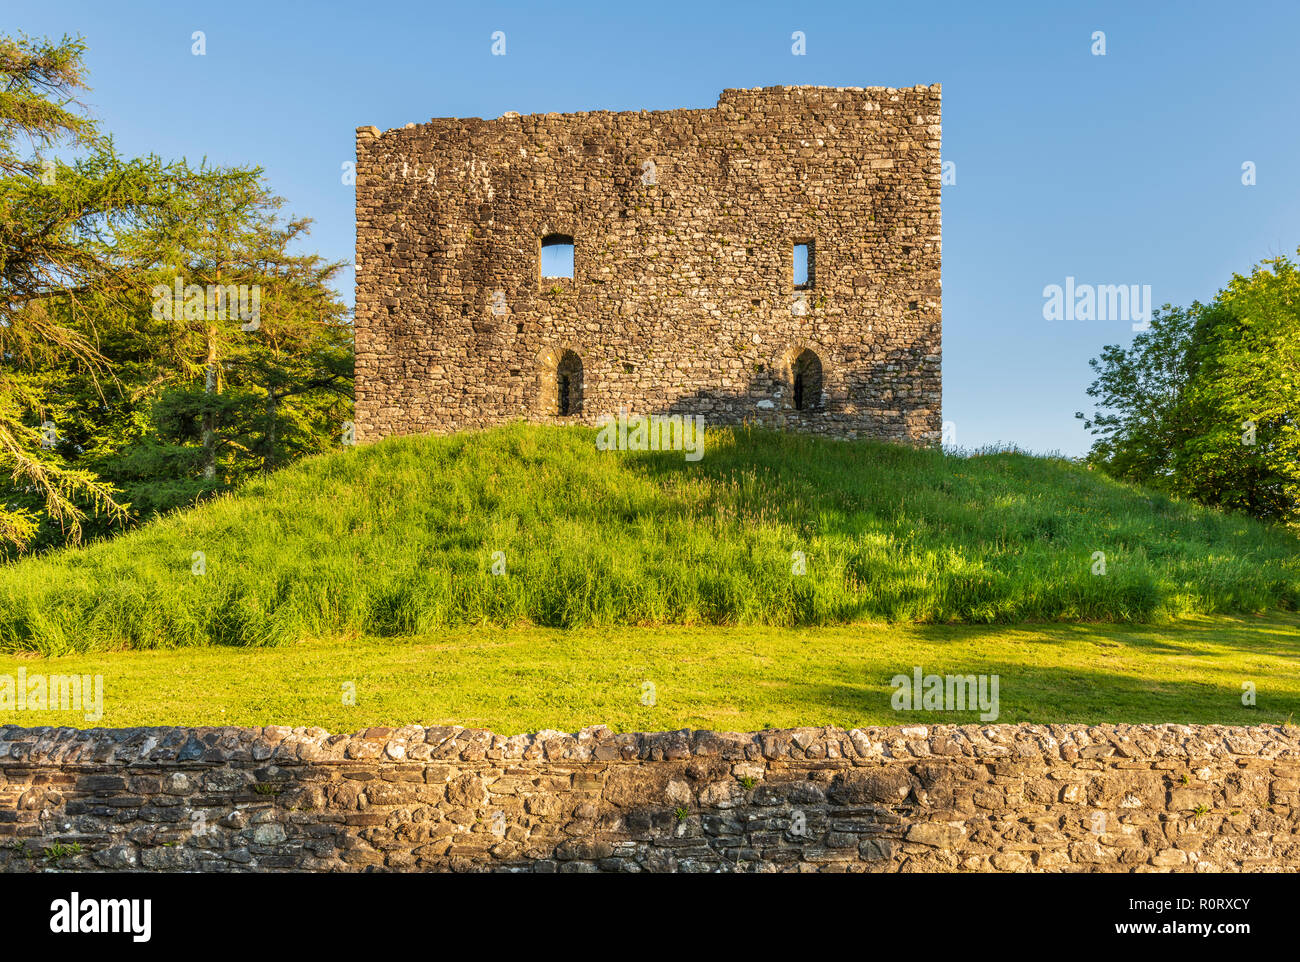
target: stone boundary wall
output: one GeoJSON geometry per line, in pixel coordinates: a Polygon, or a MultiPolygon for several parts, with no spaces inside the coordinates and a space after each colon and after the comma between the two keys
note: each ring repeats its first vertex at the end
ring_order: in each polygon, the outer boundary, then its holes
{"type": "Polygon", "coordinates": [[[0,729],[0,870],[451,871],[1293,871],[1300,867],[1300,729],[1278,727],[994,725],[854,729],[814,728],[735,734],[698,731],[619,735],[602,727],[507,737],[464,728],[373,728],[350,736],[303,728],[0,729]]]}

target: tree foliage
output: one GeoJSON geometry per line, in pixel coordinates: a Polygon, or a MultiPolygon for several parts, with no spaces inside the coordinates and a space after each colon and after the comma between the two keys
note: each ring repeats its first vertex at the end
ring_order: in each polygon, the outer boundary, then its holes
{"type": "Polygon", "coordinates": [[[330,287],[342,265],[302,251],[311,221],[281,215],[282,200],[270,193],[258,168],[218,168],[150,157],[123,160],[75,98],[86,89],[83,41],[66,37],[58,42],[0,37],[0,556],[57,545],[137,522],[329,445],[351,411],[352,334],[347,310],[330,287]],[[255,291],[256,316],[251,323],[224,294],[255,291]],[[159,292],[180,289],[186,309],[176,310],[159,292]]]}
{"type": "Polygon", "coordinates": [[[1136,336],[1129,348],[1109,344],[1091,364],[1098,376],[1088,390],[1098,406],[1092,415],[1079,414],[1096,438],[1088,460],[1117,477],[1156,487],[1207,505],[1241,511],[1265,520],[1300,523],[1300,271],[1284,256],[1258,264],[1249,275],[1236,275],[1210,304],[1193,303],[1188,309],[1167,306],[1154,314],[1149,330],[1136,336]]]}

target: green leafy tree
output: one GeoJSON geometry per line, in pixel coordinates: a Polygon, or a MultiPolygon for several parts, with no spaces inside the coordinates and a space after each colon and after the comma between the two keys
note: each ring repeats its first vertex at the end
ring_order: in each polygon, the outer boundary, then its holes
{"type": "Polygon", "coordinates": [[[1129,347],[1109,345],[1090,363],[1098,376],[1087,392],[1098,404],[1093,415],[1078,414],[1096,438],[1088,459],[1115,476],[1221,508],[1243,511],[1265,520],[1300,521],[1300,440],[1297,436],[1297,372],[1300,368],[1300,289],[1295,268],[1284,257],[1258,266],[1247,278],[1239,275],[1209,305],[1194,303],[1188,309],[1167,306],[1154,314],[1149,330],[1136,336],[1129,347]]]}
{"type": "Polygon", "coordinates": [[[1188,447],[1186,472],[1200,482],[1193,488],[1206,500],[1244,510],[1258,517],[1300,521],[1300,270],[1285,256],[1257,265],[1248,276],[1236,275],[1218,297],[1223,309],[1218,322],[1206,331],[1199,376],[1190,391],[1195,404],[1215,415],[1188,447]]]}
{"type": "Polygon", "coordinates": [[[0,455],[0,556],[75,542],[192,502],[257,471],[265,471],[336,443],[341,425],[351,414],[352,341],[349,313],[330,287],[342,265],[296,251],[308,235],[309,220],[280,218],[281,200],[270,193],[259,169],[165,164],[155,157],[124,162],[72,99],[85,85],[82,41],[0,40],[0,455]],[[173,291],[180,278],[180,310],[161,311],[160,290],[173,291]],[[258,295],[256,318],[240,317],[240,290],[258,295]],[[77,153],[73,161],[39,155],[57,145],[77,153]]]}
{"type": "Polygon", "coordinates": [[[202,307],[189,303],[172,305],[171,361],[177,375],[159,400],[160,439],[192,448],[197,424],[202,479],[230,483],[254,469],[265,471],[325,446],[351,412],[353,354],[351,325],[347,310],[330,286],[344,265],[313,254],[293,254],[309,233],[309,219],[280,219],[283,200],[272,195],[254,169],[209,191],[196,192],[178,234],[156,241],[174,251],[168,273],[159,274],[157,291],[192,290],[205,298],[202,307]]]}
{"type": "Polygon", "coordinates": [[[66,36],[58,43],[0,36],[0,471],[8,475],[13,493],[30,496],[26,505],[11,497],[0,501],[0,545],[28,545],[37,533],[39,518],[31,503],[76,539],[86,514],[79,502],[118,517],[125,511],[108,487],[87,471],[69,466],[60,455],[58,403],[42,382],[20,374],[23,367],[64,357],[93,379],[104,371],[104,359],[89,339],[64,321],[69,314],[83,313],[90,293],[129,289],[129,250],[117,251],[113,237],[167,206],[169,171],[155,159],[122,162],[108,141],[100,138],[93,123],[75,109],[74,94],[85,88],[84,43],[66,36]],[[40,156],[40,151],[65,144],[87,152],[73,163],[40,156]]]}

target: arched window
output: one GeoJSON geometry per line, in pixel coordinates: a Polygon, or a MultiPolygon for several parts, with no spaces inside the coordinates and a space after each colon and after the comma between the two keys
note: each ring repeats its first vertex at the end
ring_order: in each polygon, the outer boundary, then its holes
{"type": "Polygon", "coordinates": [[[821,407],[822,385],[822,365],[816,354],[810,350],[806,349],[799,353],[792,363],[793,395],[793,405],[796,410],[803,411],[817,410],[821,407]]]}
{"type": "Polygon", "coordinates": [[[583,401],[583,368],[581,359],[574,351],[566,350],[562,355],[556,368],[556,414],[562,417],[573,416],[581,413],[583,401]]]}

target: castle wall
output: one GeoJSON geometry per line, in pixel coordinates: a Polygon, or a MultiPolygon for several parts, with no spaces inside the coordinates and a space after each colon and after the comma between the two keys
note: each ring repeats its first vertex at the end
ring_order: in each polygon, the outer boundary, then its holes
{"type": "Polygon", "coordinates": [[[940,432],[940,91],[938,86],[899,89],[786,87],[724,91],[715,109],[504,116],[494,120],[444,118],[381,133],[371,126],[357,130],[356,426],[358,441],[411,432],[456,430],[517,419],[590,423],[618,412],[699,414],[709,423],[756,421],[831,434],[938,443],[940,432]],[[568,350],[582,358],[582,411],[568,417],[557,416],[556,370],[568,350]],[[541,239],[553,233],[574,237],[574,278],[547,281],[539,273],[541,239]],[[794,360],[806,348],[822,363],[821,394],[794,409],[794,360]],[[796,291],[792,274],[793,244],[811,241],[810,288],[796,291]]]}

